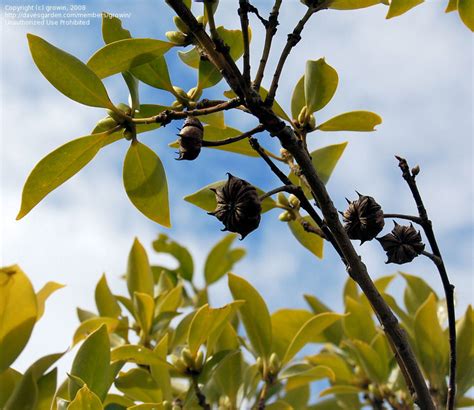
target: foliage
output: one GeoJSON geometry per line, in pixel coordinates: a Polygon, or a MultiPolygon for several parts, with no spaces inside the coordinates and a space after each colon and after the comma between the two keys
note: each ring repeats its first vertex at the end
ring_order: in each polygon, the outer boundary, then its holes
{"type": "MultiPolygon", "coordinates": [[[[56,368],[51,369],[64,353],[45,356],[33,364],[23,375],[11,367],[24,346],[37,319],[37,306],[43,306],[47,295],[61,286],[51,282],[35,295],[27,276],[16,266],[2,269],[0,321],[3,325],[1,336],[3,367],[0,377],[0,407],[7,409],[166,409],[170,407],[188,409],[201,408],[199,394],[211,408],[240,409],[256,405],[263,395],[268,409],[360,409],[367,405],[378,409],[383,403],[397,409],[413,409],[411,397],[383,332],[376,324],[366,297],[358,291],[354,281],[349,278],[343,291],[344,313],[335,313],[315,296],[305,295],[308,309],[281,309],[271,313],[255,288],[240,276],[228,274],[228,285],[234,300],[219,308],[209,307],[208,288],[223,278],[245,254],[244,249],[232,247],[236,234],[225,235],[208,253],[203,270],[205,286],[198,289],[192,257],[184,247],[161,233],[153,247],[159,252],[170,255],[181,264],[177,270],[150,264],[145,250],[138,240],[134,241],[129,255],[126,279],[129,295],[114,295],[104,274],[98,282],[95,291],[96,313],[77,309],[80,323],[73,337],[72,346],[81,343],[66,379],[58,386],[56,368]],[[24,308],[11,309],[11,300],[24,300],[24,308]],[[313,383],[320,392],[316,400],[310,392],[313,383]]],[[[387,289],[397,274],[381,277],[375,281],[377,287],[396,312],[413,342],[424,372],[440,403],[444,402],[447,389],[448,361],[448,345],[444,336],[446,316],[445,303],[421,278],[404,273],[398,273],[405,280],[404,307],[400,307],[387,289]]],[[[458,407],[469,406],[474,401],[465,395],[472,386],[474,317],[471,306],[457,322],[459,340],[458,407]]]]}

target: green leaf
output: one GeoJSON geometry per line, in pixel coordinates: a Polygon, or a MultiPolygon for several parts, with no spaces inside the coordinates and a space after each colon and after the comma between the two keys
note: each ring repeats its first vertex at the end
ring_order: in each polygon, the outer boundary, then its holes
{"type": "Polygon", "coordinates": [[[197,48],[193,46],[193,48],[186,52],[178,51],[178,55],[183,62],[190,67],[195,69],[199,69],[199,65],[201,58],[200,59],[200,54],[197,48]]]}
{"type": "Polygon", "coordinates": [[[361,340],[370,343],[376,334],[376,329],[372,317],[372,311],[365,305],[348,296],[345,298],[346,312],[350,314],[343,318],[343,326],[345,333],[349,338],[361,340]]]}
{"type": "Polygon", "coordinates": [[[319,396],[322,397],[333,394],[336,395],[354,394],[358,394],[360,393],[362,389],[361,388],[349,385],[338,385],[327,388],[320,392],[319,396]]]}
{"type": "Polygon", "coordinates": [[[294,408],[289,404],[282,400],[278,400],[265,406],[265,409],[270,410],[293,410],[294,408]]]}
{"type": "Polygon", "coordinates": [[[88,67],[77,58],[55,47],[41,38],[32,34],[27,34],[31,54],[35,63],[40,71],[51,84],[62,93],[73,100],[86,105],[96,107],[111,108],[115,108],[110,100],[106,90],[103,84],[97,75],[88,67]]]}
{"type": "Polygon", "coordinates": [[[410,314],[413,315],[417,312],[419,308],[426,300],[433,293],[438,301],[436,294],[432,288],[421,278],[416,276],[400,272],[400,273],[406,281],[407,283],[404,294],[404,302],[407,309],[410,314]]]}
{"type": "Polygon", "coordinates": [[[434,294],[431,294],[424,303],[418,310],[415,316],[414,333],[417,353],[422,367],[426,376],[430,381],[432,386],[439,388],[443,385],[447,371],[449,347],[447,338],[442,329],[439,323],[437,313],[437,302],[434,294]]]}
{"type": "Polygon", "coordinates": [[[164,234],[159,234],[158,238],[153,242],[153,247],[156,252],[161,253],[166,253],[173,256],[179,263],[179,267],[174,271],[186,280],[191,281],[193,277],[194,269],[194,264],[192,256],[186,248],[181,245],[164,234]]]}
{"type": "Polygon", "coordinates": [[[95,300],[100,316],[118,318],[121,313],[121,309],[118,303],[116,297],[112,293],[109,287],[104,273],[101,278],[97,284],[95,290],[95,300]]]}
{"type": "Polygon", "coordinates": [[[146,402],[162,402],[162,394],[157,383],[147,371],[141,368],[134,368],[124,373],[121,373],[115,382],[116,388],[134,400],[146,402]]]}
{"type": "Polygon", "coordinates": [[[388,19],[399,16],[405,13],[411,9],[424,2],[424,0],[391,0],[388,12],[386,18],[388,19]]]}
{"type": "Polygon", "coordinates": [[[456,400],[456,404],[455,408],[471,407],[474,406],[474,398],[466,397],[460,397],[456,400]]]}
{"type": "Polygon", "coordinates": [[[54,368],[53,370],[39,378],[37,382],[38,390],[38,397],[36,410],[50,410],[56,390],[57,380],[57,368],[54,368]]]}
{"type": "Polygon", "coordinates": [[[83,137],[73,140],[61,146],[44,157],[34,168],[28,177],[23,188],[21,208],[16,219],[18,220],[22,218],[32,210],[45,196],[72,177],[93,159],[103,145],[106,140],[105,136],[97,134],[83,137]]]}
{"type": "Polygon", "coordinates": [[[133,299],[134,310],[137,320],[142,331],[146,335],[148,335],[152,326],[154,310],[154,301],[153,297],[146,293],[134,292],[133,299]]]}
{"type": "MultiPolygon", "coordinates": [[[[336,345],[339,345],[343,335],[342,321],[338,321],[328,328],[323,332],[325,339],[336,345]]],[[[305,294],[304,297],[309,306],[310,306],[313,313],[318,314],[326,312],[331,312],[331,309],[314,296],[305,294]]]]}
{"type": "MultiPolygon", "coordinates": [[[[323,254],[324,240],[318,235],[306,231],[298,220],[293,220],[288,222],[288,225],[292,233],[299,243],[307,249],[313,254],[317,257],[321,259],[323,258],[323,254]]],[[[302,218],[302,219],[311,224],[314,225],[314,223],[309,215],[302,218]]]]}
{"type": "Polygon", "coordinates": [[[461,19],[466,26],[472,31],[474,31],[474,4],[472,0],[458,0],[458,11],[461,19]]]}
{"type": "Polygon", "coordinates": [[[37,299],[37,310],[38,308],[37,317],[37,321],[43,316],[45,307],[45,303],[48,298],[52,294],[56,291],[66,286],[55,282],[47,282],[40,290],[36,295],[37,299]]]}
{"type": "Polygon", "coordinates": [[[224,324],[232,318],[239,307],[245,303],[241,300],[235,300],[235,301],[220,308],[211,308],[206,304],[199,309],[194,316],[191,322],[188,333],[187,342],[192,355],[195,356],[200,347],[210,336],[214,332],[218,330],[222,331],[224,324]]]}
{"type": "Polygon", "coordinates": [[[240,277],[229,273],[228,278],[228,284],[234,300],[244,300],[246,303],[240,308],[239,313],[246,331],[249,340],[256,354],[267,359],[271,353],[272,337],[271,318],[267,307],[263,299],[256,289],[251,286],[247,281],[240,277]]]}
{"type": "Polygon", "coordinates": [[[126,410],[165,410],[165,408],[163,404],[161,403],[142,403],[144,404],[139,404],[132,406],[128,407],[128,409],[126,410]]]}
{"type": "Polygon", "coordinates": [[[145,366],[164,366],[167,368],[171,368],[172,366],[166,362],[166,360],[158,355],[157,353],[143,346],[139,345],[133,345],[127,344],[113,349],[111,352],[111,362],[123,361],[127,362],[134,363],[145,366]]]}
{"type": "MultiPolygon", "coordinates": [[[[135,118],[146,118],[154,116],[159,114],[170,107],[160,105],[150,104],[141,104],[138,110],[135,114],[135,118]]],[[[153,123],[149,124],[139,124],[136,126],[137,134],[138,134],[154,130],[160,127],[162,123],[153,123]]]]}
{"type": "Polygon", "coordinates": [[[114,74],[127,71],[133,68],[150,62],[166,53],[174,44],[158,40],[143,38],[141,39],[127,38],[106,45],[96,52],[87,62],[87,66],[100,78],[105,78],[114,74]]]}
{"type": "Polygon", "coordinates": [[[208,255],[205,263],[204,272],[206,283],[209,285],[219,280],[223,276],[231,270],[235,263],[244,257],[246,252],[243,248],[230,249],[237,236],[236,234],[228,234],[215,245],[211,250],[208,255]]]}
{"type": "MultiPolygon", "coordinates": [[[[217,188],[225,184],[226,180],[222,180],[210,184],[204,187],[192,194],[185,196],[184,200],[208,212],[214,211],[217,205],[215,194],[210,188],[217,188]]],[[[272,198],[268,197],[262,201],[262,214],[276,207],[276,203],[272,198]]],[[[264,191],[257,187],[256,188],[259,195],[263,195],[264,191]]]]}
{"type": "Polygon", "coordinates": [[[162,163],[159,157],[149,148],[145,145],[135,140],[130,146],[124,162],[123,173],[123,181],[126,192],[131,201],[139,211],[152,220],[166,227],[171,227],[170,220],[167,183],[165,171],[162,163]]]}
{"type": "Polygon", "coordinates": [[[284,402],[289,404],[294,410],[301,409],[306,409],[311,394],[309,385],[304,385],[302,386],[291,390],[287,390],[283,398],[284,402]]]}
{"type": "Polygon", "coordinates": [[[144,248],[136,237],[129,254],[127,271],[126,276],[128,290],[130,295],[133,297],[134,293],[137,292],[145,293],[153,297],[154,295],[154,286],[153,275],[150,266],[147,254],[144,248]]]}
{"type": "Polygon", "coordinates": [[[106,13],[102,13],[102,36],[105,43],[106,44],[125,39],[131,38],[130,32],[122,27],[122,21],[118,18],[110,14],[106,13]]]}
{"type": "Polygon", "coordinates": [[[299,80],[294,88],[291,100],[291,111],[293,119],[297,119],[300,112],[306,104],[305,91],[305,76],[303,75],[299,80]]]}
{"type": "Polygon", "coordinates": [[[37,298],[31,283],[23,271],[16,265],[8,267],[0,268],[0,373],[6,370],[15,360],[27,343],[37,319],[38,313],[37,302],[37,298]]]}
{"type": "Polygon", "coordinates": [[[366,132],[375,131],[374,127],[382,122],[382,120],[380,116],[372,112],[366,111],[353,111],[338,115],[318,126],[317,129],[323,131],[364,131],[366,132]]]}
{"type": "Polygon", "coordinates": [[[67,406],[67,410],[102,410],[103,408],[101,401],[98,396],[88,389],[87,385],[80,388],[75,397],[73,401],[67,406]]]}
{"type": "Polygon", "coordinates": [[[305,97],[307,109],[311,113],[321,110],[332,98],[336,90],[338,83],[338,76],[336,70],[325,62],[324,57],[316,61],[307,60],[304,81],[305,97]]]}
{"type": "Polygon", "coordinates": [[[342,317],[342,315],[336,313],[326,312],[327,313],[322,313],[313,317],[304,323],[295,335],[287,349],[282,361],[283,364],[288,363],[306,344],[311,343],[315,336],[319,334],[342,317]]]}
{"type": "Polygon", "coordinates": [[[279,374],[279,379],[283,380],[287,379],[286,390],[291,390],[299,388],[316,380],[327,378],[329,378],[332,382],[335,378],[334,372],[328,366],[314,366],[304,363],[296,364],[289,367],[279,374]]]}
{"type": "MultiPolygon", "coordinates": [[[[110,376],[111,372],[110,361],[110,347],[109,338],[106,325],[103,325],[88,337],[79,349],[74,359],[71,369],[71,375],[78,377],[88,386],[90,390],[98,396],[101,400],[104,399],[110,386],[110,376]]],[[[76,383],[69,382],[69,395],[73,399],[79,389],[76,383]]]]}
{"type": "Polygon", "coordinates": [[[458,5],[458,1],[456,0],[449,0],[447,6],[445,10],[445,13],[448,13],[457,10],[458,5]]]}
{"type": "Polygon", "coordinates": [[[14,390],[16,385],[19,383],[22,378],[22,374],[12,368],[9,368],[4,371],[0,373],[0,408],[3,409],[6,402],[14,390]]]}
{"type": "Polygon", "coordinates": [[[375,351],[369,344],[359,340],[353,340],[350,342],[345,342],[354,352],[362,368],[370,380],[380,384],[387,382],[389,371],[388,362],[375,351]]]}
{"type": "Polygon", "coordinates": [[[183,285],[178,285],[167,292],[159,295],[161,296],[157,299],[155,309],[155,318],[159,317],[160,314],[176,312],[177,309],[181,306],[183,299],[183,285]]]}
{"type": "Polygon", "coordinates": [[[115,318],[105,317],[93,317],[83,321],[79,327],[77,328],[73,337],[73,345],[75,345],[82,340],[86,338],[92,333],[104,325],[106,326],[109,333],[114,332],[120,324],[119,320],[115,318]]]}
{"type": "Polygon", "coordinates": [[[328,352],[322,352],[318,354],[313,356],[307,357],[308,362],[318,367],[320,366],[327,367],[331,369],[334,375],[334,381],[338,384],[351,384],[355,377],[351,368],[347,361],[342,357],[336,353],[328,352]]]}
{"type": "Polygon", "coordinates": [[[217,112],[205,115],[199,117],[202,122],[210,125],[219,129],[225,129],[226,127],[225,122],[224,111],[219,111],[217,112]]]}
{"type": "MultiPolygon", "coordinates": [[[[221,128],[216,127],[211,125],[205,125],[204,128],[204,139],[208,141],[217,141],[238,136],[242,134],[242,132],[234,128],[229,127],[221,128]]],[[[244,139],[233,143],[221,146],[211,147],[207,147],[210,148],[217,149],[241,154],[252,157],[260,157],[250,145],[248,139],[244,139]]]]}
{"type": "MultiPolygon", "coordinates": [[[[170,372],[167,363],[163,364],[150,364],[150,371],[154,379],[158,384],[163,394],[163,397],[165,400],[172,401],[173,394],[172,389],[171,383],[170,372]]],[[[168,354],[168,334],[166,334],[156,345],[153,351],[153,353],[163,361],[166,362],[166,358],[168,354]]]]}
{"type": "Polygon", "coordinates": [[[333,0],[329,6],[330,9],[347,10],[351,10],[369,7],[375,5],[379,4],[383,1],[379,0],[333,0]]]}
{"type": "Polygon", "coordinates": [[[153,87],[174,93],[175,92],[171,81],[169,72],[167,64],[164,56],[159,56],[161,57],[156,58],[147,64],[145,64],[132,68],[131,71],[135,77],[137,77],[141,81],[153,87]]]}
{"type": "Polygon", "coordinates": [[[474,314],[471,306],[469,305],[464,316],[459,320],[456,326],[457,340],[456,350],[457,352],[457,361],[458,365],[457,370],[457,382],[459,395],[465,394],[472,386],[472,381],[474,378],[474,350],[473,346],[474,332],[474,314]]]}
{"type": "Polygon", "coordinates": [[[242,354],[240,351],[236,351],[227,355],[218,365],[214,372],[213,377],[217,386],[221,396],[228,396],[234,408],[238,408],[236,406],[239,389],[243,381],[243,371],[244,371],[242,354]]]}

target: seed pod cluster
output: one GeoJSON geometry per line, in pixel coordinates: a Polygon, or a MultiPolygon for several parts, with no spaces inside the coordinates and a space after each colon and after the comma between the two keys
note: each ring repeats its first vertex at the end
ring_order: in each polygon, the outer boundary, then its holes
{"type": "Polygon", "coordinates": [[[261,219],[261,202],[256,188],[246,181],[236,177],[228,173],[228,181],[222,186],[215,189],[211,189],[216,195],[217,206],[214,212],[210,213],[224,224],[224,230],[241,234],[241,240],[258,227],[261,219]]]}
{"type": "Polygon", "coordinates": [[[349,205],[346,211],[342,213],[345,225],[344,227],[350,239],[359,240],[363,243],[374,239],[382,230],[384,226],[384,216],[381,206],[372,197],[359,194],[359,198],[354,201],[347,200],[349,205]]]}
{"type": "Polygon", "coordinates": [[[179,155],[178,160],[193,160],[197,158],[200,153],[202,145],[203,137],[203,127],[200,121],[193,117],[187,117],[181,130],[179,134],[179,155]]]}
{"type": "Polygon", "coordinates": [[[388,259],[386,263],[404,264],[412,261],[412,260],[423,252],[425,246],[422,242],[420,232],[415,229],[412,224],[408,226],[397,224],[394,220],[394,228],[389,234],[377,239],[380,243],[386,252],[388,259]]]}

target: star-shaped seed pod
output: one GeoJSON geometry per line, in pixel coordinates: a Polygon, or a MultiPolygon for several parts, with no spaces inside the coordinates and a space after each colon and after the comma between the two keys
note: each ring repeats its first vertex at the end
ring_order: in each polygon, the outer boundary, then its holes
{"type": "Polygon", "coordinates": [[[202,145],[203,137],[203,127],[201,123],[197,118],[193,117],[187,117],[179,134],[179,155],[178,160],[193,160],[197,158],[200,153],[202,145]]]}
{"type": "Polygon", "coordinates": [[[350,239],[360,240],[362,244],[375,238],[382,230],[384,226],[384,218],[382,208],[372,197],[359,194],[359,198],[354,201],[347,200],[349,205],[346,211],[342,213],[344,222],[345,223],[344,227],[350,239]]]}
{"type": "Polygon", "coordinates": [[[386,263],[404,264],[412,261],[412,260],[423,252],[425,246],[422,242],[420,232],[415,229],[412,224],[408,226],[397,224],[394,220],[394,228],[389,234],[377,239],[380,243],[386,252],[388,259],[386,263]]]}
{"type": "Polygon", "coordinates": [[[241,234],[241,239],[244,239],[247,235],[258,227],[261,219],[261,202],[256,188],[246,181],[228,173],[228,180],[223,186],[211,190],[216,194],[217,206],[214,212],[208,213],[214,216],[224,224],[224,230],[241,234]]]}

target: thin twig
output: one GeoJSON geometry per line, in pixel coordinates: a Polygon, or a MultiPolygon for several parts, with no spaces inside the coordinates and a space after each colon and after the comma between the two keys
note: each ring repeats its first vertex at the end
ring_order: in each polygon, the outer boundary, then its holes
{"type": "Polygon", "coordinates": [[[279,10],[282,2],[282,0],[275,0],[274,5],[268,19],[268,24],[266,28],[265,40],[261,58],[255,79],[253,83],[253,88],[258,91],[262,82],[267,61],[269,56],[273,38],[277,31],[279,10]]]}
{"type": "Polygon", "coordinates": [[[416,216],[411,215],[399,214],[390,214],[384,213],[384,218],[391,219],[403,219],[408,220],[414,222],[418,224],[421,224],[422,222],[421,218],[416,216]]]}
{"type": "Polygon", "coordinates": [[[240,17],[242,33],[244,47],[243,62],[243,77],[246,84],[250,85],[250,59],[249,36],[249,19],[248,15],[249,9],[249,4],[248,0],[239,0],[239,6],[238,13],[240,17]]]}
{"type": "Polygon", "coordinates": [[[226,145],[231,144],[250,137],[255,134],[263,131],[264,129],[263,125],[258,125],[258,126],[249,131],[237,136],[228,138],[223,140],[213,141],[203,140],[202,142],[202,146],[205,147],[214,147],[226,145]]]}
{"type": "Polygon", "coordinates": [[[291,51],[301,39],[301,33],[305,26],[305,25],[312,15],[321,10],[327,8],[327,2],[324,1],[320,4],[309,6],[304,16],[298,23],[291,34],[288,35],[287,42],[281,54],[275,70],[272,82],[267,96],[265,102],[268,106],[272,106],[276,93],[278,87],[281,74],[286,61],[291,51]]]}
{"type": "Polygon", "coordinates": [[[202,392],[199,386],[198,381],[196,376],[192,376],[192,383],[196,397],[198,401],[199,406],[205,410],[211,410],[211,406],[208,404],[205,396],[202,392]]]}
{"type": "Polygon", "coordinates": [[[406,159],[396,156],[403,176],[409,187],[416,204],[421,221],[420,224],[424,231],[430,245],[433,254],[431,258],[427,252],[425,256],[430,257],[437,267],[441,279],[445,294],[448,314],[449,342],[450,346],[450,368],[447,401],[447,410],[454,409],[456,390],[456,330],[454,298],[454,286],[450,282],[447,272],[433,229],[431,220],[429,218],[420,193],[417,186],[415,177],[419,171],[418,169],[416,173],[410,170],[406,159]]]}
{"type": "Polygon", "coordinates": [[[215,42],[219,40],[219,36],[216,27],[212,5],[215,2],[208,0],[204,0],[205,7],[208,19],[211,36],[211,37],[215,42]]]}

